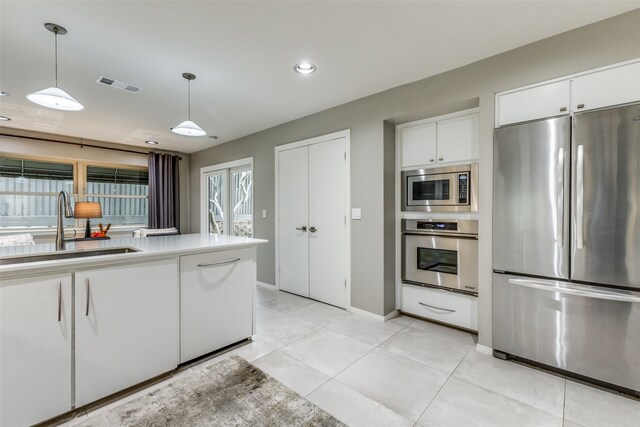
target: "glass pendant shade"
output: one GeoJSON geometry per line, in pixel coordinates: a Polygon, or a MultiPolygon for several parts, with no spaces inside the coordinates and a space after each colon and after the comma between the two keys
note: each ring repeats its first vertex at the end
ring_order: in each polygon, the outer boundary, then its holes
{"type": "Polygon", "coordinates": [[[196,124],[192,121],[188,120],[179,124],[178,126],[171,128],[172,132],[182,135],[189,136],[201,136],[206,135],[206,132],[196,124]]]}
{"type": "Polygon", "coordinates": [[[50,87],[33,93],[26,96],[28,100],[42,106],[55,109],[69,111],[76,111],[81,110],[85,107],[63,90],[57,87],[50,87]]]}

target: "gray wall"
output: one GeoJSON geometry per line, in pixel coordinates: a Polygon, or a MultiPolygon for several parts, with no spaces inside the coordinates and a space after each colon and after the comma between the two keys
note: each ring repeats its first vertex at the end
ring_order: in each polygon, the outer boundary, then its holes
{"type": "Polygon", "coordinates": [[[435,76],[395,88],[299,119],[192,155],[191,160],[191,217],[192,231],[199,231],[199,173],[200,167],[254,155],[256,214],[268,208],[269,216],[266,220],[256,215],[256,236],[268,239],[270,243],[259,248],[258,255],[258,280],[274,284],[274,147],[283,144],[347,128],[351,129],[351,207],[362,207],[362,221],[352,221],[352,306],[380,315],[388,313],[393,307],[391,300],[393,258],[387,255],[389,250],[395,250],[393,240],[388,238],[389,216],[395,214],[389,210],[391,167],[393,154],[385,142],[390,139],[383,123],[395,123],[429,117],[452,111],[457,106],[479,104],[480,128],[479,299],[479,344],[491,346],[491,306],[492,146],[494,118],[494,94],[501,91],[633,58],[640,57],[640,8],[631,12],[559,35],[435,76]]]}

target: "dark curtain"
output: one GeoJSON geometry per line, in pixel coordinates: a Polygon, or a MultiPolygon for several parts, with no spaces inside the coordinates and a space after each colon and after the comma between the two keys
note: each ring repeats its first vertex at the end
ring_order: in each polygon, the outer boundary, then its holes
{"type": "Polygon", "coordinates": [[[148,227],[152,229],[158,229],[174,227],[179,230],[179,224],[180,220],[179,215],[180,210],[179,195],[179,156],[167,154],[152,153],[149,156],[149,204],[148,227]]]}

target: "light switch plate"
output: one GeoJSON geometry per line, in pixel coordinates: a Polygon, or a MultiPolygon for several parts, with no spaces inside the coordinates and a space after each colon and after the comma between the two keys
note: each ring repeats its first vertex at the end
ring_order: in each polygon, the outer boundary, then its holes
{"type": "Polygon", "coordinates": [[[351,219],[356,220],[360,220],[362,219],[361,208],[352,208],[351,213],[351,219]]]}
{"type": "Polygon", "coordinates": [[[262,218],[267,218],[267,211],[268,210],[264,209],[262,211],[262,218]]]}

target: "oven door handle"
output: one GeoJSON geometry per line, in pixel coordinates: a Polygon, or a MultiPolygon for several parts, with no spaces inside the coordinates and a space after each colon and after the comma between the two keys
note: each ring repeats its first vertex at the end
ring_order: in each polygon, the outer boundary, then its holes
{"type": "Polygon", "coordinates": [[[449,238],[462,239],[470,239],[477,240],[479,235],[475,234],[471,234],[459,233],[454,234],[450,233],[426,232],[421,232],[411,230],[413,231],[402,231],[401,234],[407,236],[432,236],[449,238]]]}
{"type": "Polygon", "coordinates": [[[456,310],[439,307],[431,305],[418,301],[418,304],[422,305],[420,306],[429,307],[427,308],[442,310],[442,311],[455,313],[456,311],[456,310]]]}

